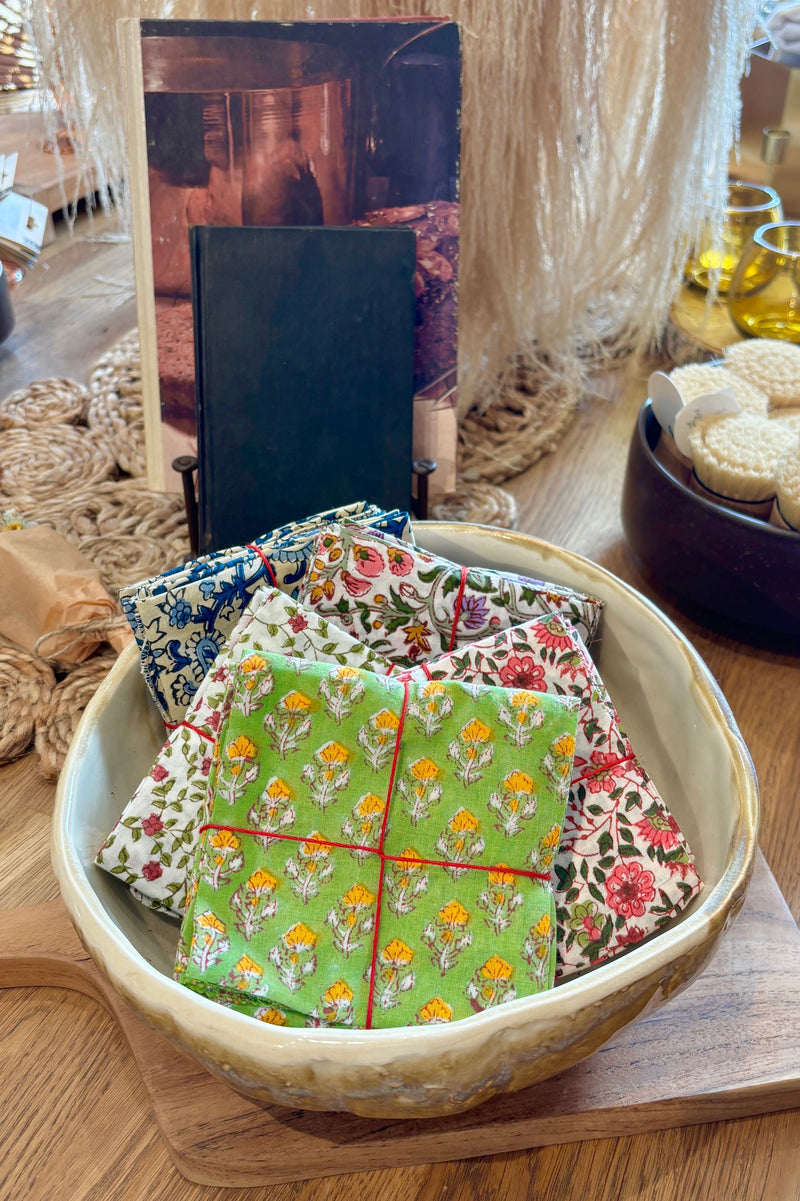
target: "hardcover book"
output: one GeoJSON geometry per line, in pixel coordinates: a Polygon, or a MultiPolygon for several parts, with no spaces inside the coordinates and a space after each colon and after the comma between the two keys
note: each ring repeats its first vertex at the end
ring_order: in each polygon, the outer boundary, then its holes
{"type": "Polygon", "coordinates": [[[304,512],[313,513],[364,497],[386,509],[409,509],[411,492],[415,236],[409,229],[333,227],[203,227],[190,230],[197,370],[200,548],[203,553],[248,542],[304,512]]]}
{"type": "Polygon", "coordinates": [[[430,480],[430,496],[451,490],[455,485],[457,308],[460,141],[460,34],[450,20],[400,18],[354,21],[249,22],[124,20],[120,25],[127,98],[135,258],[150,487],[178,490],[180,482],[170,466],[173,458],[196,450],[196,406],[189,232],[190,226],[408,226],[416,234],[413,457],[434,459],[439,466],[430,480]]]}

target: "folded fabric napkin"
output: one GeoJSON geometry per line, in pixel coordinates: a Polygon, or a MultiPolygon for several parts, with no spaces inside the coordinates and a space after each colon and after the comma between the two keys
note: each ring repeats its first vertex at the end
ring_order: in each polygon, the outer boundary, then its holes
{"type": "Polygon", "coordinates": [[[305,571],[316,533],[330,522],[358,519],[359,525],[384,530],[401,538],[410,531],[409,515],[396,510],[388,512],[362,501],[285,525],[244,547],[234,547],[190,562],[167,573],[140,582],[120,592],[120,601],[139,645],[142,669],[149,691],[166,722],[181,721],[202,680],[257,587],[271,584],[290,594],[295,592],[305,571]]]}
{"type": "Polygon", "coordinates": [[[201,834],[176,963],[176,978],[206,996],[267,1021],[284,1024],[386,1027],[457,1019],[547,988],[553,983],[555,914],[549,871],[538,868],[544,847],[558,841],[572,768],[577,702],[533,692],[451,682],[399,682],[364,671],[263,655],[258,698],[254,701],[247,656],[241,651],[231,671],[209,786],[210,812],[201,834]]]}
{"type": "Polygon", "coordinates": [[[600,600],[552,583],[481,568],[461,566],[390,537],[378,538],[358,526],[330,526],[316,537],[310,567],[299,589],[298,600],[353,632],[356,637],[399,665],[409,666],[547,612],[560,612],[589,643],[596,631],[604,603],[600,600]]]}
{"type": "Polygon", "coordinates": [[[137,789],[97,855],[95,863],[132,886],[138,898],[150,907],[179,914],[185,909],[187,874],[195,853],[199,827],[203,819],[212,751],[219,729],[222,703],[228,682],[231,657],[243,648],[248,652],[248,680],[253,704],[259,700],[264,684],[257,652],[266,651],[336,664],[344,670],[362,666],[380,675],[392,669],[388,661],[353,639],[349,634],[274,588],[256,590],[229,639],[203,680],[183,720],[175,724],[148,774],[137,789]]]}
{"type": "Polygon", "coordinates": [[[396,675],[395,679],[464,680],[580,698],[573,772],[564,826],[554,865],[558,935],[557,979],[607,960],[670,922],[703,887],[690,850],[678,825],[633,751],[604,683],[579,637],[559,616],[549,615],[503,632],[445,656],[396,675]]]}

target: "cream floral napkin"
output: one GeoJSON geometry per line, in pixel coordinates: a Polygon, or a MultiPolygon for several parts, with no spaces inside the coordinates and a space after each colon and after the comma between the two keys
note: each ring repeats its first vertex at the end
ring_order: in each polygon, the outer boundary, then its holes
{"type": "Polygon", "coordinates": [[[97,864],[133,887],[140,900],[151,907],[181,914],[185,904],[187,871],[194,855],[198,828],[204,812],[212,752],[220,721],[220,708],[228,679],[231,656],[246,651],[253,706],[259,702],[260,652],[267,651],[336,664],[346,676],[355,667],[366,667],[377,674],[391,670],[391,665],[378,654],[355,641],[351,635],[309,611],[277,589],[260,589],[255,593],[228,642],[205,677],[184,719],[175,724],[150,771],[141,783],[96,857],[97,864]]]}
{"type": "Polygon", "coordinates": [[[570,621],[588,644],[595,635],[603,606],[601,600],[555,584],[482,568],[464,567],[390,537],[379,538],[363,528],[333,525],[318,535],[313,548],[310,566],[297,596],[308,607],[346,627],[354,636],[398,664],[407,667],[547,612],[557,612],[570,621]]]}

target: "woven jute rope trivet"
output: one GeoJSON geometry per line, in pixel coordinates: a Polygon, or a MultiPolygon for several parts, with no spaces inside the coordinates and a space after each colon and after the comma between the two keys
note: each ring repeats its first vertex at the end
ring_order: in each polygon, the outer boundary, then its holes
{"type": "Polygon", "coordinates": [[[79,548],[100,570],[104,586],[115,597],[121,588],[158,574],[177,564],[161,543],[155,539],[139,533],[132,532],[123,537],[107,533],[79,540],[79,548]]]}
{"type": "Polygon", "coordinates": [[[518,512],[515,498],[505,490],[493,485],[481,483],[465,484],[457,491],[445,495],[431,505],[431,516],[437,520],[456,522],[468,522],[512,529],[516,527],[518,512]]]}
{"type": "Polygon", "coordinates": [[[62,767],[73,736],[82,715],[92,697],[116,661],[116,656],[111,653],[93,656],[75,669],[54,687],[48,701],[37,713],[35,727],[35,749],[39,755],[41,772],[46,779],[53,779],[57,777],[62,767]]]}
{"type": "Polygon", "coordinates": [[[138,333],[134,330],[118,343],[94,365],[90,377],[87,422],[90,429],[105,438],[120,468],[130,476],[143,477],[146,473],[141,367],[138,333]]]}
{"type": "Polygon", "coordinates": [[[56,683],[56,678],[51,668],[39,658],[20,648],[2,642],[0,646],[0,762],[7,762],[25,753],[33,742],[36,717],[48,702],[56,683]]]}
{"type": "Polygon", "coordinates": [[[35,427],[56,424],[80,424],[86,420],[90,394],[84,385],[66,378],[53,378],[36,382],[12,393],[0,401],[0,429],[35,427]]]}
{"type": "Polygon", "coordinates": [[[509,387],[482,413],[476,408],[469,411],[459,423],[459,479],[464,483],[499,483],[525,470],[555,449],[576,413],[582,394],[580,390],[557,378],[519,372],[516,387],[509,387]]]}
{"type": "Polygon", "coordinates": [[[116,463],[104,444],[94,439],[87,429],[65,424],[30,428],[17,428],[0,431],[0,494],[29,501],[51,498],[79,487],[86,488],[117,475],[116,463]]]}

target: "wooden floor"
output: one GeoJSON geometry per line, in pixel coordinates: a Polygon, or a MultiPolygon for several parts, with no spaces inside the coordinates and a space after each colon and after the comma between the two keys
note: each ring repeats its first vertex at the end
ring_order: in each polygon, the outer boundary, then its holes
{"type": "Polygon", "coordinates": [[[86,382],[91,364],[115,342],[136,325],[131,241],[105,240],[118,238],[116,220],[100,212],[95,217],[83,212],[78,215],[72,236],[60,216],[56,223],[56,240],[44,249],[37,264],[10,293],[16,321],[15,329],[0,349],[0,398],[38,379],[67,376],[86,382]]]}
{"type": "MultiPolygon", "coordinates": [[[[634,1108],[623,1136],[426,1166],[400,1167],[303,1183],[222,1192],[185,1180],[170,1161],[130,1055],[113,1021],[88,998],[54,988],[0,990],[0,1201],[117,1201],[342,1201],[357,1196],[365,1201],[675,1201],[800,1201],[800,1111],[638,1134],[634,1108]]],[[[627,443],[644,387],[643,378],[609,378],[585,404],[556,453],[505,485],[519,500],[521,529],[589,556],[657,600],[700,651],[725,692],[753,756],[762,789],[761,846],[796,920],[800,915],[800,856],[797,833],[800,787],[796,761],[800,659],[792,653],[744,645],[692,620],[653,590],[632,559],[619,526],[619,499],[627,443]]],[[[110,231],[107,220],[81,220],[72,239],[60,236],[13,294],[18,327],[0,350],[0,396],[48,374],[87,380],[91,363],[135,324],[130,245],[96,240],[110,231]]],[[[58,895],[46,855],[53,787],[38,778],[33,755],[0,769],[0,908],[34,904],[58,895]]]]}

